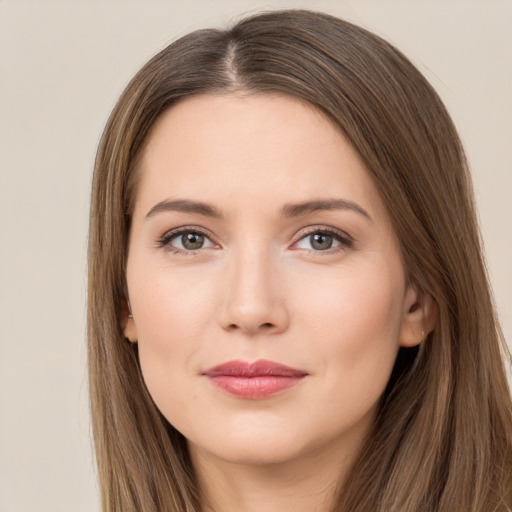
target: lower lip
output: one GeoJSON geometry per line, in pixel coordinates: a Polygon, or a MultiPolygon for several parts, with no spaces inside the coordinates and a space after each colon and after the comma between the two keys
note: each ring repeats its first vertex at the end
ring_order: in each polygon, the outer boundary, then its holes
{"type": "Polygon", "coordinates": [[[293,387],[299,383],[305,377],[272,376],[238,377],[236,376],[222,376],[208,377],[212,384],[232,395],[246,399],[252,399],[254,400],[266,398],[280,392],[293,387]]]}

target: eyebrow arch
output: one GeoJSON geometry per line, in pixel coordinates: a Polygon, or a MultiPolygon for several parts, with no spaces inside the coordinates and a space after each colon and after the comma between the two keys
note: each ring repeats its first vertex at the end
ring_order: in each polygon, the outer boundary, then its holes
{"type": "Polygon", "coordinates": [[[222,219],[223,215],[218,209],[211,205],[205,203],[188,200],[163,200],[151,208],[145,217],[147,218],[151,217],[161,212],[168,211],[176,211],[201,215],[218,219],[222,219]]]}
{"type": "Polygon", "coordinates": [[[372,219],[366,210],[354,202],[342,199],[322,199],[320,200],[315,200],[294,204],[288,204],[283,207],[281,212],[281,216],[286,217],[297,217],[320,211],[331,210],[350,210],[362,215],[372,222],[372,219]]]}

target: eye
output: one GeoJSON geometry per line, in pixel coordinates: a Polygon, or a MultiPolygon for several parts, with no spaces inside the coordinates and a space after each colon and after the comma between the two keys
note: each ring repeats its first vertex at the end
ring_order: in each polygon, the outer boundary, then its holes
{"type": "Polygon", "coordinates": [[[160,245],[169,249],[175,252],[192,252],[207,248],[214,247],[216,246],[205,233],[197,230],[189,229],[183,229],[179,230],[175,230],[163,236],[159,242],[160,245]]]}
{"type": "Polygon", "coordinates": [[[308,233],[302,237],[296,242],[295,247],[299,249],[311,250],[317,252],[325,251],[336,252],[336,250],[341,250],[348,247],[351,247],[353,243],[349,236],[330,229],[317,229],[308,233]],[[333,249],[335,251],[329,251],[333,249]]]}

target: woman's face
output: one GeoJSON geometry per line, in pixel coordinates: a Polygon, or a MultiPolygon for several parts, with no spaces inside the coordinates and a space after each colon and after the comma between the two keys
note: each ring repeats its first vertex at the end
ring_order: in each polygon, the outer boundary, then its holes
{"type": "Polygon", "coordinates": [[[141,368],[151,396],[167,420],[187,438],[193,455],[249,464],[281,462],[321,452],[338,457],[354,451],[370,428],[378,401],[388,381],[399,346],[421,342],[421,311],[415,289],[408,283],[390,221],[364,165],[342,134],[317,110],[291,97],[265,94],[246,96],[228,94],[195,96],[168,110],[153,128],[140,165],[141,176],[131,230],[127,270],[129,297],[133,318],[126,318],[125,335],[138,342],[141,368]]]}

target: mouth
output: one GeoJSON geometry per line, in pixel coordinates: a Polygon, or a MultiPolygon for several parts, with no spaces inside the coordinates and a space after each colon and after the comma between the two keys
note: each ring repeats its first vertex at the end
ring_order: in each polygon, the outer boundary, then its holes
{"type": "Polygon", "coordinates": [[[213,385],[230,394],[240,398],[256,400],[265,398],[293,387],[308,375],[307,372],[277,363],[271,361],[261,360],[251,363],[236,360],[224,363],[206,370],[203,375],[207,377],[213,385]]]}

